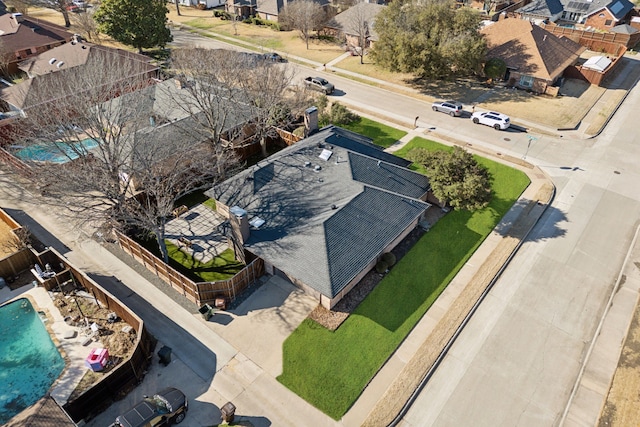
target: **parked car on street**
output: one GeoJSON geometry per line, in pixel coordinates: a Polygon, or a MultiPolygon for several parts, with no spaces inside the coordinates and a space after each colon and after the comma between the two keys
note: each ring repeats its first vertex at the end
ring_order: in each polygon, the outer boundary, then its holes
{"type": "Polygon", "coordinates": [[[114,427],[151,427],[168,426],[172,424],[180,424],[184,419],[188,409],[188,401],[183,393],[179,390],[175,388],[167,388],[155,394],[153,397],[147,397],[128,411],[116,418],[114,427]]]}
{"type": "Polygon", "coordinates": [[[306,77],[304,81],[305,85],[309,88],[315,90],[323,92],[327,95],[331,94],[334,90],[334,85],[330,83],[325,79],[321,77],[306,77]]]}
{"type": "Polygon", "coordinates": [[[275,62],[286,62],[286,59],[285,59],[280,55],[278,53],[272,52],[270,53],[264,53],[263,55],[264,59],[275,62]]]}
{"type": "Polygon", "coordinates": [[[474,112],[471,117],[473,123],[477,124],[481,124],[485,125],[490,126],[497,130],[503,130],[507,129],[510,125],[510,120],[508,116],[500,113],[494,112],[474,112]]]}
{"type": "Polygon", "coordinates": [[[445,101],[438,101],[433,103],[432,106],[433,111],[446,113],[453,117],[460,116],[462,115],[463,107],[462,103],[450,100],[445,101]]]}

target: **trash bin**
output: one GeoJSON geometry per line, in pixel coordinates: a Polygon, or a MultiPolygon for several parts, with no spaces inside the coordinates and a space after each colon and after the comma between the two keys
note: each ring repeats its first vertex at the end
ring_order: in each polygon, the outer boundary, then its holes
{"type": "Polygon", "coordinates": [[[233,422],[236,408],[234,404],[231,402],[227,402],[221,409],[221,411],[222,421],[228,423],[233,422]]]}
{"type": "Polygon", "coordinates": [[[212,308],[209,304],[205,304],[200,307],[199,311],[205,321],[208,321],[212,315],[212,308]]]}
{"type": "Polygon", "coordinates": [[[171,348],[167,346],[163,346],[157,353],[159,357],[160,361],[160,363],[166,366],[171,362],[171,354],[172,350],[171,348]]]}

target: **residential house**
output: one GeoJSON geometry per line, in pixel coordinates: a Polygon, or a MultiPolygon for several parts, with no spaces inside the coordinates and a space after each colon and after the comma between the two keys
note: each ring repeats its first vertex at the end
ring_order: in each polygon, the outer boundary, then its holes
{"type": "Polygon", "coordinates": [[[519,14],[522,18],[536,22],[553,22],[566,26],[581,25],[586,28],[600,30],[608,30],[619,24],[630,23],[631,17],[635,15],[633,3],[629,0],[533,0],[532,2],[516,10],[515,13],[519,14]]]}
{"type": "Polygon", "coordinates": [[[145,55],[105,46],[97,45],[83,41],[79,37],[75,37],[69,42],[20,62],[17,67],[26,73],[31,78],[37,76],[85,65],[89,63],[101,61],[128,71],[133,69],[137,72],[145,73],[151,78],[159,76],[159,66],[151,64],[151,59],[145,55]]]}
{"type": "Polygon", "coordinates": [[[229,220],[233,232],[231,240],[238,256],[250,261],[258,257],[264,261],[266,272],[285,278],[317,298],[324,307],[331,308],[342,298],[375,266],[381,255],[391,250],[419,224],[430,204],[426,202],[430,189],[428,178],[407,168],[410,162],[385,152],[365,137],[337,127],[329,126],[273,155],[206,192],[208,196],[216,200],[216,209],[229,220]]]}
{"type": "Polygon", "coordinates": [[[2,44],[3,53],[6,59],[6,74],[10,75],[15,74],[18,70],[17,63],[24,60],[72,40],[73,34],[62,27],[45,21],[25,16],[20,13],[5,13],[0,16],[0,41],[2,44]]]}
{"type": "Polygon", "coordinates": [[[245,19],[256,14],[256,6],[257,8],[256,0],[227,0],[225,7],[226,12],[234,16],[239,17],[242,19],[245,19]]]}
{"type": "MultiPolygon", "coordinates": [[[[19,65],[31,78],[0,90],[0,112],[13,114],[17,112],[23,113],[29,108],[49,102],[40,98],[45,88],[55,86],[57,81],[79,80],[78,74],[82,73],[81,67],[100,67],[108,65],[116,67],[123,72],[116,77],[119,79],[135,79],[146,84],[154,84],[159,72],[159,68],[142,55],[132,53],[117,49],[81,42],[71,41],[71,42],[33,57],[19,65]]],[[[77,90],[81,91],[83,87],[79,86],[77,90]]],[[[114,92],[114,96],[121,95],[114,92]]]]}
{"type": "Polygon", "coordinates": [[[591,7],[584,18],[584,24],[588,29],[589,27],[601,30],[609,30],[620,24],[626,24],[630,23],[631,16],[634,14],[634,4],[628,0],[613,0],[605,5],[595,8],[591,7]]]}
{"type": "MultiPolygon", "coordinates": [[[[277,22],[279,15],[290,1],[291,0],[257,0],[255,11],[257,16],[264,20],[275,21],[277,22]]],[[[315,2],[326,8],[330,5],[330,0],[312,0],[315,2]]]]}
{"type": "Polygon", "coordinates": [[[205,9],[209,9],[220,6],[225,4],[225,0],[179,0],[179,4],[182,6],[195,7],[200,7],[205,9]]]}
{"type": "Polygon", "coordinates": [[[378,14],[385,6],[380,4],[361,2],[352,6],[345,11],[338,14],[327,23],[325,27],[333,30],[336,34],[345,38],[348,47],[357,48],[369,48],[378,40],[378,36],[374,29],[375,19],[378,14]],[[360,46],[362,41],[365,46],[360,46]]]}
{"type": "Polygon", "coordinates": [[[530,90],[539,93],[545,93],[563,74],[568,67],[576,64],[580,55],[586,48],[565,37],[558,37],[527,20],[508,18],[484,27],[481,31],[487,41],[488,51],[486,59],[499,58],[506,62],[507,68],[505,80],[517,87],[530,90]]]}

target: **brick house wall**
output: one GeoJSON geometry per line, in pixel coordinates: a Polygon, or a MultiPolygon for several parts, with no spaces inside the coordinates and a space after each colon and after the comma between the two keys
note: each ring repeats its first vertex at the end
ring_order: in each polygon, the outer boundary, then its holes
{"type": "Polygon", "coordinates": [[[609,30],[617,24],[616,20],[607,8],[601,10],[596,12],[592,15],[587,18],[585,22],[585,27],[590,27],[595,28],[603,30],[609,30]]]}

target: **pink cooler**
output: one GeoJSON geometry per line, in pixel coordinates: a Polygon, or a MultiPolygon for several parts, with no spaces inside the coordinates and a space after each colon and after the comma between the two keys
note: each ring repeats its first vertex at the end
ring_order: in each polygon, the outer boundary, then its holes
{"type": "Polygon", "coordinates": [[[101,371],[106,364],[109,358],[108,350],[104,348],[93,348],[90,353],[85,360],[85,365],[89,368],[95,372],[101,371]]]}

